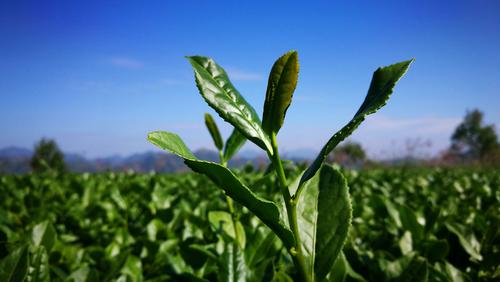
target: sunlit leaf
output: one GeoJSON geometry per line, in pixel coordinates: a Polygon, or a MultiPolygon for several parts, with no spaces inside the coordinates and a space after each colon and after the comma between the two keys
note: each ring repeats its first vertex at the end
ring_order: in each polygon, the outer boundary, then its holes
{"type": "Polygon", "coordinates": [[[52,224],[48,221],[44,221],[44,222],[37,224],[33,229],[32,236],[32,240],[35,246],[44,246],[47,251],[50,251],[56,240],[57,234],[56,236],[56,231],[52,224]]]}
{"type": "Polygon", "coordinates": [[[326,157],[338,144],[346,138],[365,120],[366,116],[374,113],[379,109],[384,106],[392,93],[394,87],[400,78],[405,74],[413,60],[409,60],[403,62],[380,68],[375,71],[367,94],[364,101],[350,122],[347,124],[339,131],[333,135],[322,149],[316,158],[302,176],[301,182],[304,182],[312,178],[320,168],[326,157]]]}
{"type": "Polygon", "coordinates": [[[227,74],[223,68],[210,58],[199,56],[189,56],[188,59],[194,69],[196,84],[200,93],[208,104],[226,121],[231,124],[250,140],[263,149],[272,153],[272,147],[269,138],[263,131],[260,119],[254,109],[241,95],[231,83],[227,74]]]}

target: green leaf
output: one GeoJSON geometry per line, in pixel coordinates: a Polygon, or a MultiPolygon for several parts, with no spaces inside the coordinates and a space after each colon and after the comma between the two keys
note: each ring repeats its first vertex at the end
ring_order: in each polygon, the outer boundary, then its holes
{"type": "Polygon", "coordinates": [[[278,271],[280,272],[275,272],[273,278],[272,277],[272,282],[292,282],[294,281],[288,274],[283,271],[278,271]]]}
{"type": "Polygon", "coordinates": [[[211,211],[208,215],[209,221],[213,227],[217,231],[221,231],[227,236],[233,240],[235,240],[238,242],[241,249],[245,249],[246,240],[245,231],[243,227],[239,221],[236,221],[237,235],[235,231],[235,228],[231,214],[224,211],[211,211]]]}
{"type": "Polygon", "coordinates": [[[426,239],[428,240],[424,241],[421,247],[423,249],[421,253],[423,253],[427,260],[428,260],[432,263],[436,261],[444,260],[447,256],[449,252],[449,248],[448,241],[445,239],[426,239]]]}
{"type": "Polygon", "coordinates": [[[388,198],[377,195],[376,197],[382,202],[383,202],[386,209],[389,215],[393,220],[397,227],[400,228],[402,227],[402,224],[400,216],[399,211],[395,204],[391,202],[388,198]]]}
{"type": "Polygon", "coordinates": [[[339,171],[330,166],[323,166],[320,172],[317,222],[314,268],[316,278],[320,281],[325,278],[342,249],[348,233],[352,218],[352,208],[346,179],[339,171]]]}
{"type": "Polygon", "coordinates": [[[337,145],[351,134],[364,120],[367,116],[374,113],[379,109],[384,106],[392,93],[394,87],[397,82],[405,73],[414,59],[402,62],[377,69],[374,73],[372,79],[367,95],[363,103],[350,122],[339,131],[333,135],[322,149],[316,158],[303,175],[301,181],[302,183],[312,178],[320,168],[326,157],[337,145]]]}
{"type": "Polygon", "coordinates": [[[299,68],[298,59],[298,55],[296,51],[290,51],[278,59],[274,64],[271,70],[269,77],[264,107],[262,127],[266,133],[270,136],[277,133],[283,124],[287,109],[290,105],[295,88],[297,84],[299,68]]]}
{"type": "Polygon", "coordinates": [[[127,210],[127,203],[120,193],[118,186],[115,186],[111,188],[111,193],[110,195],[114,202],[115,202],[119,209],[123,210],[127,210]]]}
{"type": "Polygon", "coordinates": [[[152,242],[156,242],[158,233],[162,230],[167,228],[166,227],[165,224],[159,219],[158,218],[154,218],[148,223],[146,227],[147,235],[148,239],[152,242]]]}
{"type": "Polygon", "coordinates": [[[399,242],[399,246],[402,254],[405,255],[406,255],[412,252],[413,250],[412,233],[409,231],[405,231],[403,235],[400,239],[399,242]]]}
{"type": "Polygon", "coordinates": [[[254,230],[254,234],[251,234],[249,238],[248,237],[250,243],[245,249],[245,260],[250,268],[253,269],[257,268],[257,266],[268,258],[272,258],[274,254],[280,249],[276,247],[276,235],[267,228],[258,228],[254,230]]]}
{"type": "Polygon", "coordinates": [[[242,134],[235,128],[226,142],[223,155],[225,161],[229,161],[239,150],[244,144],[247,140],[245,136],[242,134]]]}
{"type": "Polygon", "coordinates": [[[70,274],[66,279],[65,281],[70,282],[88,282],[99,281],[98,278],[98,274],[95,270],[90,268],[86,265],[84,265],[70,274]]]}
{"type": "Polygon", "coordinates": [[[360,274],[354,271],[349,263],[346,258],[343,252],[341,252],[339,256],[337,258],[333,266],[327,279],[328,282],[340,282],[345,281],[347,277],[353,278],[350,280],[359,281],[366,281],[360,274]]]}
{"type": "Polygon", "coordinates": [[[397,281],[407,281],[424,282],[428,280],[428,267],[427,262],[424,258],[417,256],[415,256],[408,265],[403,272],[400,277],[398,277],[397,281]]]}
{"type": "Polygon", "coordinates": [[[241,249],[232,243],[226,243],[224,249],[222,256],[221,262],[219,264],[220,270],[218,274],[218,281],[237,282],[245,282],[248,270],[245,264],[244,257],[241,249]]]}
{"type": "MultiPolygon", "coordinates": [[[[330,271],[335,261],[338,256],[347,237],[348,231],[352,217],[352,209],[346,180],[339,171],[328,165],[323,165],[319,175],[315,177],[306,183],[303,191],[300,195],[297,208],[299,231],[303,249],[306,259],[309,275],[318,281],[322,281],[330,271]]],[[[297,187],[300,177],[291,186],[292,192],[297,187]]]]}
{"type": "Polygon", "coordinates": [[[288,248],[294,246],[294,239],[293,234],[284,224],[280,218],[280,213],[278,208],[274,202],[260,198],[256,195],[246,186],[227,168],[221,165],[211,162],[198,160],[191,152],[177,135],[167,132],[158,131],[152,132],[148,135],[148,140],[155,145],[161,148],[184,158],[185,162],[193,171],[204,174],[210,178],[217,186],[224,190],[226,194],[242,205],[246,207],[268,226],[272,229],[288,248]]]}
{"type": "Polygon", "coordinates": [[[121,268],[121,273],[128,277],[127,281],[137,282],[141,282],[145,279],[143,279],[142,270],[143,272],[141,260],[137,257],[132,255],[129,255],[127,260],[122,269],[121,268]]]}
{"type": "Polygon", "coordinates": [[[158,186],[155,186],[153,191],[151,194],[151,200],[156,209],[164,210],[170,208],[172,204],[173,199],[174,200],[170,191],[166,189],[162,186],[156,185],[158,186]]]}
{"type": "Polygon", "coordinates": [[[241,95],[231,83],[226,72],[211,58],[199,56],[189,56],[188,59],[194,69],[196,84],[200,93],[208,104],[226,121],[231,124],[250,140],[263,149],[272,153],[272,147],[269,139],[262,129],[261,122],[255,110],[241,95]]]}
{"type": "Polygon", "coordinates": [[[50,281],[50,272],[47,253],[46,249],[42,246],[38,247],[35,247],[32,253],[29,265],[29,269],[27,277],[27,281],[32,282],[46,282],[50,281]]]}
{"type": "Polygon", "coordinates": [[[480,252],[481,247],[479,242],[475,236],[472,232],[467,232],[466,228],[462,225],[456,223],[452,223],[446,222],[445,225],[448,230],[453,233],[457,236],[461,245],[464,249],[473,259],[480,262],[483,258],[480,252]]]}
{"type": "Polygon", "coordinates": [[[381,270],[385,273],[385,277],[384,281],[401,281],[397,280],[403,273],[413,259],[416,255],[414,251],[410,253],[400,257],[393,261],[388,261],[384,258],[380,258],[378,263],[379,263],[381,270]]]}
{"type": "Polygon", "coordinates": [[[447,262],[445,262],[445,269],[448,276],[451,280],[451,281],[458,282],[462,282],[471,281],[469,277],[467,275],[456,268],[451,264],[447,262]]]}
{"type": "Polygon", "coordinates": [[[423,239],[424,233],[424,226],[423,226],[418,222],[417,217],[413,211],[408,207],[405,205],[401,205],[398,210],[402,225],[402,227],[406,230],[411,232],[414,243],[418,243],[419,241],[423,239]]]}
{"type": "Polygon", "coordinates": [[[347,272],[346,261],[345,257],[343,253],[341,253],[336,260],[331,270],[331,272],[328,278],[328,282],[344,282],[347,276],[347,272]]]}
{"type": "Polygon", "coordinates": [[[56,240],[57,235],[55,229],[52,224],[48,221],[44,221],[44,222],[38,224],[33,228],[32,237],[33,244],[36,246],[44,246],[46,250],[50,252],[50,251],[56,240]]]}
{"type": "Polygon", "coordinates": [[[223,141],[217,126],[213,118],[209,113],[205,113],[205,124],[213,140],[215,145],[218,150],[222,150],[223,148],[223,141]]]}
{"type": "Polygon", "coordinates": [[[23,281],[27,275],[28,269],[28,246],[23,246],[18,248],[13,251],[6,257],[0,262],[0,281],[10,282],[14,282],[23,281]]]}
{"type": "Polygon", "coordinates": [[[148,141],[160,148],[166,150],[175,154],[179,156],[184,159],[197,159],[194,155],[177,134],[172,133],[164,131],[156,131],[148,134],[148,141]]]}

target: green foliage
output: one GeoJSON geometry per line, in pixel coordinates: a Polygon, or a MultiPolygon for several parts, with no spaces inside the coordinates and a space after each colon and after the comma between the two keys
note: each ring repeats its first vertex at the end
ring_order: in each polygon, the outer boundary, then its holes
{"type": "MultiPolygon", "coordinates": [[[[254,109],[246,101],[232,84],[223,68],[210,58],[198,56],[187,57],[193,68],[197,87],[204,100],[226,121],[235,127],[232,135],[240,133],[265,151],[268,155],[278,178],[277,187],[281,192],[285,210],[280,213],[277,202],[263,199],[254,194],[238,177],[225,167],[227,151],[229,156],[242,144],[238,136],[232,136],[228,142],[232,146],[222,154],[223,143],[215,123],[209,114],[205,116],[207,127],[221,155],[221,165],[196,159],[178,136],[170,132],[160,131],[153,132],[148,135],[148,140],[157,146],[181,157],[192,170],[206,175],[231,198],[251,211],[269,227],[281,240],[291,256],[296,268],[298,279],[306,281],[320,281],[326,278],[343,246],[350,225],[351,211],[347,185],[340,173],[327,166],[323,168],[319,178],[312,186],[317,187],[315,193],[312,187],[306,193],[304,202],[300,196],[308,181],[312,179],[321,167],[327,155],[334,149],[337,144],[351,134],[367,116],[384,106],[396,83],[407,70],[412,60],[381,68],[375,71],[367,96],[352,120],[340,131],[330,139],[311,166],[303,173],[297,186],[291,194],[280,157],[276,136],[283,124],[286,112],[291,103],[297,83],[299,68],[297,52],[292,51],[282,56],[274,63],[269,76],[262,124],[254,109]],[[308,235],[305,243],[301,241],[301,233],[308,235]],[[297,218],[297,205],[302,205],[297,218]],[[332,205],[337,205],[334,209],[330,209],[332,205]],[[285,224],[284,218],[289,219],[285,224]],[[300,217],[306,216],[307,220],[300,217]]],[[[227,254],[239,254],[236,217],[230,199],[228,204],[232,217],[233,237],[237,241],[232,245],[226,245],[227,254]]],[[[234,256],[231,269],[240,269],[234,256]]],[[[233,274],[231,279],[238,280],[233,274]]],[[[229,218],[223,221],[228,223],[229,218]]]]}
{"type": "Polygon", "coordinates": [[[27,274],[28,270],[28,266],[29,261],[28,256],[28,246],[23,246],[13,251],[5,258],[0,262],[0,281],[12,282],[23,281],[27,274]]]}
{"type": "MultiPolygon", "coordinates": [[[[246,236],[245,248],[233,260],[234,248],[210,221],[210,212],[227,211],[227,207],[216,185],[206,177],[195,173],[177,174],[106,174],[84,174],[0,176],[0,231],[6,235],[0,244],[7,242],[7,249],[0,258],[0,281],[9,281],[5,273],[16,277],[44,277],[48,265],[50,281],[114,281],[120,279],[134,280],[143,277],[144,281],[204,281],[217,281],[226,269],[244,268],[244,276],[237,276],[248,281],[299,280],[291,259],[278,237],[247,209],[238,208],[240,221],[246,236]],[[113,195],[115,188],[122,197],[128,208],[124,211],[113,195]],[[56,238],[51,240],[40,240],[35,238],[51,238],[49,223],[53,226],[56,238]],[[34,243],[54,241],[49,251],[43,245],[34,243]],[[229,265],[229,259],[239,263],[229,265]]],[[[427,272],[428,281],[498,281],[500,245],[500,208],[498,204],[500,197],[500,173],[496,170],[445,169],[411,170],[399,170],[341,171],[348,181],[353,210],[352,223],[344,247],[327,277],[327,281],[341,281],[342,276],[347,281],[406,281],[402,279],[427,272]],[[423,235],[402,223],[405,216],[414,217],[420,226],[425,226],[423,235]],[[412,273],[411,265],[421,270],[412,273]]],[[[275,184],[277,179],[276,175],[257,172],[245,173],[236,171],[259,196],[278,201],[275,184]]],[[[301,169],[291,166],[288,174],[291,179],[300,179],[301,169]]],[[[301,197],[307,197],[312,182],[308,183],[301,197]]],[[[301,239],[306,243],[306,239],[301,230],[301,239]]],[[[321,180],[321,171],[314,179],[321,180]]]]}
{"type": "Polygon", "coordinates": [[[26,281],[41,282],[46,282],[50,281],[50,275],[49,260],[47,250],[42,246],[34,249],[31,256],[29,270],[26,277],[26,281]]]}
{"type": "Polygon", "coordinates": [[[297,52],[291,51],[279,58],[273,65],[269,77],[264,107],[262,124],[254,109],[241,95],[232,84],[224,69],[210,58],[199,56],[187,57],[194,70],[196,85],[204,100],[226,121],[234,126],[234,131],[222,153],[223,143],[215,122],[209,114],[205,116],[206,125],[220,154],[221,164],[198,160],[177,135],[164,131],[151,132],[148,136],[148,140],[155,145],[184,159],[185,163],[194,171],[206,175],[220,188],[225,192],[230,217],[225,213],[212,213],[212,224],[223,223],[230,228],[218,228],[235,241],[226,240],[224,256],[229,264],[222,273],[228,274],[219,279],[239,281],[248,269],[241,257],[242,237],[238,236],[238,224],[237,215],[232,205],[232,199],[252,212],[280,238],[292,259],[297,272],[297,279],[305,281],[322,281],[327,277],[344,244],[351,222],[351,207],[347,184],[341,173],[333,168],[323,164],[327,155],[334,149],[337,144],[347,137],[359,126],[366,116],[375,112],[385,105],[396,83],[404,74],[413,60],[403,62],[378,69],[374,74],[367,96],[352,120],[340,131],[331,138],[311,165],[302,175],[295,188],[291,192],[280,155],[276,136],[283,124],[285,116],[297,84],[299,68],[297,52]],[[281,197],[276,201],[264,199],[258,196],[224,165],[243,143],[242,138],[239,133],[253,142],[267,153],[277,177],[276,190],[281,192],[281,197]],[[284,204],[284,210],[278,210],[278,201],[284,204]],[[321,169],[319,179],[315,178],[316,172],[321,169]]]}
{"type": "Polygon", "coordinates": [[[34,172],[45,172],[49,171],[62,172],[66,171],[66,167],[63,154],[54,140],[44,139],[39,140],[35,145],[34,153],[31,160],[31,167],[34,172]]]}
{"type": "Polygon", "coordinates": [[[483,119],[484,117],[483,113],[476,109],[469,112],[468,111],[463,120],[456,128],[451,138],[452,143],[451,150],[453,153],[457,154],[466,160],[474,160],[483,159],[498,150],[500,145],[493,125],[484,125],[483,119]]]}
{"type": "Polygon", "coordinates": [[[198,160],[189,150],[179,137],[174,134],[166,132],[153,132],[148,135],[149,141],[161,148],[184,158],[185,162],[192,170],[206,175],[223,190],[227,195],[247,208],[252,212],[275,232],[283,240],[284,244],[291,247],[294,241],[292,233],[284,224],[281,219],[280,213],[277,206],[274,202],[260,198],[246,186],[227,168],[221,165],[211,162],[198,160]]]}

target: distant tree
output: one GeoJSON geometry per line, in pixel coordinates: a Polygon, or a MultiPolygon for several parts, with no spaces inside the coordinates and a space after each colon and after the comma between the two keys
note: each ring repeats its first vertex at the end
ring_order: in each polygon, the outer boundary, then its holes
{"type": "Polygon", "coordinates": [[[462,123],[459,124],[451,137],[452,144],[450,149],[451,153],[460,156],[464,161],[478,160],[482,160],[489,157],[492,154],[497,151],[499,147],[498,138],[495,131],[494,125],[483,125],[483,120],[484,114],[480,111],[476,109],[467,112],[462,123]]]}
{"type": "Polygon", "coordinates": [[[351,167],[360,166],[365,162],[366,158],[366,154],[364,150],[360,144],[352,141],[349,141],[339,146],[333,151],[329,157],[329,160],[344,166],[351,167]]]}
{"type": "Polygon", "coordinates": [[[31,167],[34,172],[40,172],[53,171],[62,172],[66,171],[66,165],[64,161],[64,156],[63,154],[54,140],[46,139],[43,138],[35,144],[34,153],[31,159],[31,167]]]}

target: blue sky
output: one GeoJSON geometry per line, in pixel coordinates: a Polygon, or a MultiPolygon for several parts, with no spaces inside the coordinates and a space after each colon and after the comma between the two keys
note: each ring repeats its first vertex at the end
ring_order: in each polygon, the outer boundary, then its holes
{"type": "MultiPolygon", "coordinates": [[[[387,106],[367,120],[351,138],[364,144],[372,156],[382,158],[403,153],[406,143],[432,142],[426,153],[435,153],[447,146],[450,134],[468,109],[479,108],[485,113],[487,123],[500,124],[500,1],[329,1],[321,2],[261,1],[133,1],[1,1],[0,9],[0,147],[12,145],[30,147],[43,136],[56,139],[63,150],[91,157],[133,153],[154,149],[145,139],[147,132],[161,129],[179,133],[191,148],[213,147],[203,123],[203,112],[214,113],[202,100],[195,87],[192,71],[184,56],[198,54],[212,57],[227,70],[234,84],[258,112],[262,112],[268,73],[275,59],[288,50],[298,50],[301,67],[298,86],[284,126],[278,138],[284,151],[306,148],[319,149],[331,135],[351,118],[364,98],[373,71],[378,67],[412,58],[417,60],[397,87],[387,106]]],[[[224,137],[229,134],[231,128],[218,119],[224,137]]]]}

